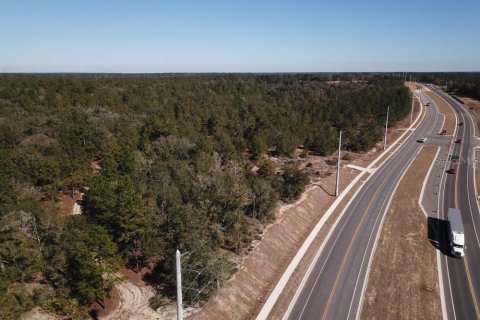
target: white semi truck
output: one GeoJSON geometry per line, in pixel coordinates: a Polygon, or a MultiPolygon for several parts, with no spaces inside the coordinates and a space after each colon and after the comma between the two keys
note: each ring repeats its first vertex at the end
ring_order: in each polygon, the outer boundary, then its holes
{"type": "Polygon", "coordinates": [[[448,217],[449,225],[448,223],[449,231],[451,254],[456,257],[460,258],[464,256],[465,252],[465,242],[464,229],[460,210],[456,208],[448,208],[448,217]]]}

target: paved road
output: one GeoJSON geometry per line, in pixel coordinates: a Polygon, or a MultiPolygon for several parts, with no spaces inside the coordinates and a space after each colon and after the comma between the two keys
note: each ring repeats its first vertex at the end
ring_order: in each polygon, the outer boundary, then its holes
{"type": "Polygon", "coordinates": [[[441,173],[434,177],[430,176],[430,180],[438,179],[438,175],[442,175],[439,193],[441,197],[438,206],[438,212],[436,216],[432,214],[432,219],[440,253],[439,254],[441,264],[446,310],[448,319],[479,319],[480,275],[480,243],[479,239],[480,223],[480,215],[476,198],[474,171],[474,147],[478,145],[478,141],[474,136],[474,125],[473,120],[463,106],[454,99],[430,86],[434,92],[444,98],[452,107],[456,114],[458,123],[463,123],[462,127],[459,124],[449,148],[449,154],[442,158],[448,160],[442,165],[443,169],[447,169],[453,165],[457,167],[457,173],[453,175],[441,173]],[[449,254],[449,242],[446,228],[447,212],[449,207],[460,208],[465,229],[466,247],[466,256],[462,259],[456,259],[449,254]],[[458,139],[462,139],[462,143],[453,143],[458,139]]]}
{"type": "Polygon", "coordinates": [[[414,140],[440,132],[443,122],[443,116],[439,114],[436,108],[427,107],[424,119],[412,134],[388,160],[375,172],[352,202],[338,222],[331,237],[328,238],[323,250],[316,261],[309,276],[292,307],[289,319],[354,319],[358,312],[369,261],[372,253],[378,230],[395,187],[400,180],[402,175],[419,150],[420,145],[414,140]]]}

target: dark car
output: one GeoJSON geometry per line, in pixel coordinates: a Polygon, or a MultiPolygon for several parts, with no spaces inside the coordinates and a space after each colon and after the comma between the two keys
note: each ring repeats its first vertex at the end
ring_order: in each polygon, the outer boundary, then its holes
{"type": "Polygon", "coordinates": [[[462,126],[463,126],[463,122],[461,122],[457,125],[462,126]]]}
{"type": "Polygon", "coordinates": [[[462,140],[460,139],[455,140],[455,143],[459,143],[458,144],[462,142],[462,140]]]}
{"type": "Polygon", "coordinates": [[[452,167],[446,171],[447,173],[451,174],[455,174],[456,172],[456,168],[454,167],[452,167]]]}

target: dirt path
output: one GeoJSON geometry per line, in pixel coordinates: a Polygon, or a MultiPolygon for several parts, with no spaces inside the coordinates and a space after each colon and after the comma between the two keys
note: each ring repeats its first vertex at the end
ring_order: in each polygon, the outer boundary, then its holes
{"type": "Polygon", "coordinates": [[[361,317],[363,319],[441,319],[442,315],[435,248],[428,242],[428,230],[426,217],[418,203],[422,186],[438,148],[433,146],[427,146],[422,149],[402,179],[393,197],[392,202],[386,216],[372,264],[367,287],[365,294],[361,317]]]}
{"type": "Polygon", "coordinates": [[[154,294],[153,289],[147,286],[141,287],[129,281],[125,281],[118,284],[115,287],[119,295],[119,303],[118,308],[108,315],[101,318],[104,320],[111,320],[146,319],[160,319],[160,315],[158,314],[149,307],[149,300],[154,294]]]}
{"type": "Polygon", "coordinates": [[[139,320],[162,319],[167,319],[163,316],[149,307],[149,299],[154,296],[155,293],[153,288],[147,285],[139,279],[131,279],[136,276],[131,270],[123,270],[116,275],[121,278],[126,278],[125,280],[116,284],[114,288],[115,303],[115,307],[109,314],[99,317],[103,320],[125,320],[134,319],[139,320]]]}

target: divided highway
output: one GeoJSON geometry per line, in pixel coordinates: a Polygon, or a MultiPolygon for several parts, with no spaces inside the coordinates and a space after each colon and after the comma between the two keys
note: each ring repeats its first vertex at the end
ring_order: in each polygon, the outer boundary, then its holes
{"type": "Polygon", "coordinates": [[[447,212],[449,207],[460,208],[465,230],[466,255],[462,260],[450,256],[448,246],[449,242],[445,223],[441,223],[442,227],[437,231],[440,235],[441,265],[447,315],[448,319],[480,319],[480,306],[480,243],[479,239],[480,223],[480,213],[477,205],[474,170],[474,147],[478,145],[478,141],[475,137],[473,120],[466,109],[459,102],[430,85],[431,90],[444,99],[455,111],[457,119],[457,128],[453,141],[460,139],[462,143],[453,143],[453,147],[445,168],[456,167],[456,174],[447,174],[443,188],[440,193],[444,198],[440,200],[439,217],[441,222],[445,222],[447,218],[447,212]]]}
{"type": "Polygon", "coordinates": [[[353,200],[339,220],[334,230],[326,241],[324,248],[319,254],[304,285],[297,294],[289,309],[288,319],[355,319],[360,310],[360,305],[369,265],[374,249],[378,231],[395,188],[409,165],[419,150],[421,144],[415,143],[417,139],[439,132],[443,123],[443,116],[439,114],[436,108],[426,108],[424,118],[410,136],[388,160],[380,167],[373,174],[353,200]]]}

